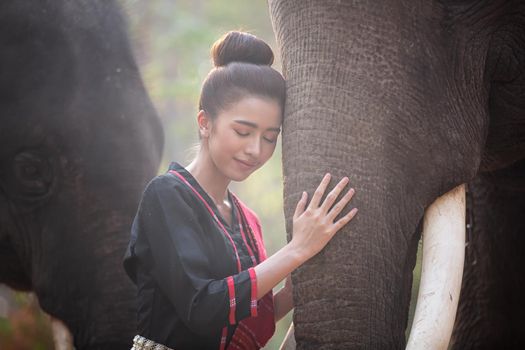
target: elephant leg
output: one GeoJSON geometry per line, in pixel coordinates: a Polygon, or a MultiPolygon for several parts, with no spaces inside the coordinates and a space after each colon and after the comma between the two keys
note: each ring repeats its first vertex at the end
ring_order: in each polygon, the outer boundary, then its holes
{"type": "Polygon", "coordinates": [[[523,298],[525,287],[525,159],[507,168],[489,173],[482,173],[470,184],[471,232],[466,254],[464,275],[459,308],[452,340],[453,349],[493,349],[500,348],[511,349],[518,348],[522,349],[525,345],[525,302],[523,298]]]}

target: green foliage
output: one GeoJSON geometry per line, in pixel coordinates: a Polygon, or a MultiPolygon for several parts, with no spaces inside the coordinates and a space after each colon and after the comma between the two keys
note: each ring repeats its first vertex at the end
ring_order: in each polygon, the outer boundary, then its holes
{"type": "Polygon", "coordinates": [[[32,294],[11,292],[13,295],[14,303],[7,317],[0,317],[0,349],[5,350],[49,350],[54,349],[54,345],[51,330],[50,320],[48,316],[41,311],[39,307],[36,299],[32,294]]]}

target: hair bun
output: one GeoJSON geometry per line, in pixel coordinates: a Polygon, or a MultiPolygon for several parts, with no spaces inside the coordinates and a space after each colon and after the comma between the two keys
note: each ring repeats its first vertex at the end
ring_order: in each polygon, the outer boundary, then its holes
{"type": "Polygon", "coordinates": [[[271,66],[275,57],[269,45],[262,40],[251,34],[245,32],[231,31],[224,35],[214,43],[211,49],[211,54],[213,61],[215,67],[225,66],[232,62],[244,62],[259,65],[266,65],[271,66]]]}

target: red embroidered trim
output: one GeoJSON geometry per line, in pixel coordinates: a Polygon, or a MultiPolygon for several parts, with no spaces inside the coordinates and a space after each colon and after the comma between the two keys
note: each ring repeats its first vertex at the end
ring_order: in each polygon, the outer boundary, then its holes
{"type": "Polygon", "coordinates": [[[257,281],[256,274],[254,268],[249,268],[248,271],[250,276],[251,282],[251,304],[250,302],[251,316],[253,317],[257,316],[257,281]]]}
{"type": "MultiPolygon", "coordinates": [[[[253,251],[247,241],[246,238],[244,231],[243,226],[241,222],[241,213],[239,213],[238,221],[240,229],[241,235],[245,244],[245,245],[247,248],[251,259],[254,267],[255,266],[257,265],[257,262],[254,254],[253,251]]],[[[242,210],[243,209],[239,206],[238,210],[242,210]]]]}
{"type": "Polygon", "coordinates": [[[227,281],[229,296],[230,303],[229,320],[230,324],[235,324],[235,315],[236,305],[235,290],[234,281],[232,276],[227,277],[227,281]]]}
{"type": "Polygon", "coordinates": [[[221,339],[220,344],[220,350],[225,350],[226,343],[227,337],[227,327],[224,327],[222,331],[221,339]]]}
{"type": "Polygon", "coordinates": [[[199,197],[215,220],[221,228],[230,241],[235,253],[237,262],[238,272],[241,272],[241,266],[240,259],[238,254],[237,249],[231,237],[228,232],[222,224],[211,208],[205,200],[189,182],[180,174],[174,170],[169,170],[169,172],[177,176],[188,186],[192,189],[195,194],[199,197]]]}
{"type": "Polygon", "coordinates": [[[248,250],[254,266],[255,266],[261,261],[261,257],[259,243],[259,238],[254,236],[255,235],[247,218],[246,219],[245,207],[236,196],[236,195],[232,193],[233,200],[238,208],[239,214],[239,224],[241,229],[241,233],[244,243],[248,250]],[[249,244],[245,236],[249,236],[253,245],[249,244]],[[244,228],[246,228],[249,232],[245,233],[244,228]]]}

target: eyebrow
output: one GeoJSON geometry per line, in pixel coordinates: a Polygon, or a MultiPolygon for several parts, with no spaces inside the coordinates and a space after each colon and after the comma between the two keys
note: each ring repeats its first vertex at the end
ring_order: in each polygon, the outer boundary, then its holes
{"type": "MultiPolygon", "coordinates": [[[[243,120],[234,120],[234,122],[249,126],[255,128],[256,128],[259,126],[255,123],[243,120]]],[[[270,131],[280,132],[282,130],[279,128],[270,127],[270,128],[266,129],[270,131]]]]}

